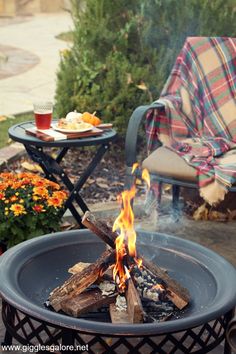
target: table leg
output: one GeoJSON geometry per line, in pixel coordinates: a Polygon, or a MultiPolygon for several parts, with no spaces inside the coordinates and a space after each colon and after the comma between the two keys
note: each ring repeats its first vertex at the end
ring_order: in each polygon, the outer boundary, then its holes
{"type": "MultiPolygon", "coordinates": [[[[74,187],[73,183],[72,183],[67,175],[60,165],[58,161],[45,153],[41,147],[37,148],[30,146],[25,146],[27,152],[30,157],[34,162],[38,163],[44,172],[45,177],[55,182],[58,182],[54,175],[59,177],[65,185],[70,193],[73,191],[74,187]]],[[[85,227],[81,223],[82,218],[72,203],[67,203],[66,201],[64,210],[61,213],[61,218],[67,209],[69,209],[81,228],[85,227]]],[[[74,198],[80,207],[83,212],[89,210],[86,204],[78,193],[74,193],[74,198]]],[[[68,150],[67,148],[63,148],[57,157],[60,162],[66,154],[68,150]]]]}
{"type": "Polygon", "coordinates": [[[78,180],[74,185],[71,181],[68,176],[59,164],[70,148],[63,148],[59,153],[55,159],[50,156],[44,152],[42,147],[24,146],[28,154],[33,161],[38,163],[43,170],[46,177],[47,178],[55,182],[58,182],[54,175],[58,176],[67,188],[70,193],[69,197],[65,203],[65,207],[61,214],[61,218],[68,208],[82,229],[83,226],[81,220],[82,220],[81,216],[73,204],[75,200],[84,214],[89,209],[82,197],[80,196],[79,192],[87,180],[103,157],[109,146],[108,144],[102,144],[99,148],[89,164],[78,180]]]}
{"type": "MultiPolygon", "coordinates": [[[[67,201],[69,204],[73,202],[73,201],[76,197],[83,186],[94,170],[103,157],[109,147],[108,144],[100,146],[100,147],[95,155],[89,164],[84,172],[79,179],[75,184],[67,201]]],[[[81,208],[84,212],[87,211],[82,208],[81,208]]]]}
{"type": "Polygon", "coordinates": [[[62,148],[58,154],[56,158],[56,160],[59,164],[60,163],[67,153],[69,149],[70,148],[62,148]]]}

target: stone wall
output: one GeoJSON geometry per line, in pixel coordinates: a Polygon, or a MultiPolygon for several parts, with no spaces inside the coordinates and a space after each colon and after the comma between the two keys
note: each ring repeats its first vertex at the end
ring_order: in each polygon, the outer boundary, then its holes
{"type": "Polygon", "coordinates": [[[68,0],[0,0],[0,16],[7,16],[28,15],[32,15],[34,14],[44,12],[42,13],[56,12],[64,10],[65,8],[68,9],[70,8],[70,1],[68,0]]]}

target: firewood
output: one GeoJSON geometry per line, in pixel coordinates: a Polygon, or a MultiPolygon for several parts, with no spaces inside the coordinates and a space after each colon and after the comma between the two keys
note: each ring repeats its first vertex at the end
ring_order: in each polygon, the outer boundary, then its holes
{"type": "Polygon", "coordinates": [[[144,313],[140,297],[137,290],[134,285],[132,278],[131,277],[128,281],[128,285],[126,293],[127,306],[127,310],[129,317],[131,323],[139,323],[143,322],[143,317],[144,313]]]}
{"type": "Polygon", "coordinates": [[[182,286],[175,280],[170,277],[165,271],[155,264],[144,258],[142,258],[142,264],[144,268],[145,269],[153,274],[156,278],[161,279],[162,283],[166,289],[167,291],[167,297],[180,309],[182,309],[189,303],[190,299],[189,293],[187,289],[182,286]]]}
{"type": "MultiPolygon", "coordinates": [[[[174,280],[162,269],[155,264],[146,259],[142,256],[138,254],[138,258],[142,259],[142,263],[145,268],[155,275],[155,276],[163,281],[165,287],[168,292],[169,299],[180,309],[182,309],[188,304],[190,300],[190,296],[188,290],[182,286],[174,280]]],[[[83,225],[84,225],[99,237],[113,248],[115,248],[115,238],[117,237],[117,233],[113,232],[109,226],[103,221],[98,221],[94,215],[90,212],[86,212],[82,220],[83,225]]]]}
{"type": "Polygon", "coordinates": [[[75,265],[68,269],[68,272],[72,274],[80,273],[80,272],[91,264],[92,263],[79,262],[75,264],[75,265]]]}
{"type": "Polygon", "coordinates": [[[128,310],[125,310],[119,311],[116,306],[115,303],[111,303],[109,307],[109,310],[112,323],[124,323],[131,323],[130,321],[130,317],[127,311],[128,310]]]}
{"type": "Polygon", "coordinates": [[[94,215],[90,212],[86,211],[82,219],[82,224],[92,231],[95,234],[99,237],[107,244],[111,247],[114,248],[115,240],[117,236],[117,233],[112,231],[110,227],[104,222],[96,219],[94,215]]]}
{"type": "Polygon", "coordinates": [[[61,305],[62,301],[67,300],[81,293],[97,280],[102,272],[106,270],[109,266],[109,265],[114,263],[115,257],[115,250],[106,250],[95,263],[91,264],[87,267],[81,272],[73,275],[61,286],[54,289],[49,298],[50,305],[57,311],[61,310],[61,305]]]}
{"type": "Polygon", "coordinates": [[[93,289],[84,292],[72,298],[68,299],[65,300],[61,302],[61,309],[66,313],[73,316],[74,317],[78,317],[82,314],[86,313],[90,311],[94,311],[101,307],[101,306],[108,305],[113,302],[114,302],[117,295],[117,293],[115,293],[109,296],[103,296],[101,290],[99,289],[93,289]]]}

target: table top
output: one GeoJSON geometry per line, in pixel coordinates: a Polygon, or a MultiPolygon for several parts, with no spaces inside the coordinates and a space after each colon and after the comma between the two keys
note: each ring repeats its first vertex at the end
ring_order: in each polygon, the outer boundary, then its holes
{"type": "Polygon", "coordinates": [[[35,126],[34,121],[26,121],[28,122],[19,123],[9,128],[8,133],[10,138],[14,141],[20,142],[25,145],[43,146],[52,147],[68,147],[100,145],[112,141],[116,138],[117,134],[114,129],[104,130],[104,133],[101,135],[92,137],[80,138],[69,139],[54,141],[43,141],[37,138],[30,135],[26,134],[25,129],[31,128],[35,126]]]}

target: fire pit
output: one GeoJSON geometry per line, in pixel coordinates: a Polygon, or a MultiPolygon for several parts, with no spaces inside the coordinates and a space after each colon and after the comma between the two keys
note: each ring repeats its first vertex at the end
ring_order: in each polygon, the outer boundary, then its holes
{"type": "MultiPolygon", "coordinates": [[[[89,353],[103,352],[116,353],[207,353],[220,344],[225,338],[225,332],[236,302],[236,272],[233,266],[215,253],[197,244],[178,238],[167,235],[142,231],[138,232],[138,248],[143,255],[167,270],[170,275],[190,291],[191,301],[187,308],[180,313],[179,318],[160,323],[130,324],[109,324],[109,313],[103,309],[99,311],[89,313],[79,318],[74,318],[45,308],[44,303],[48,298],[51,291],[57,286],[62,284],[68,277],[67,269],[77,262],[94,262],[105,249],[105,245],[100,241],[88,230],[76,230],[45,236],[30,240],[12,248],[0,257],[0,292],[3,299],[2,316],[7,330],[6,341],[12,336],[22,344],[41,345],[83,345],[88,344],[89,353]]],[[[230,348],[225,344],[225,353],[230,353],[230,348]]]]}

